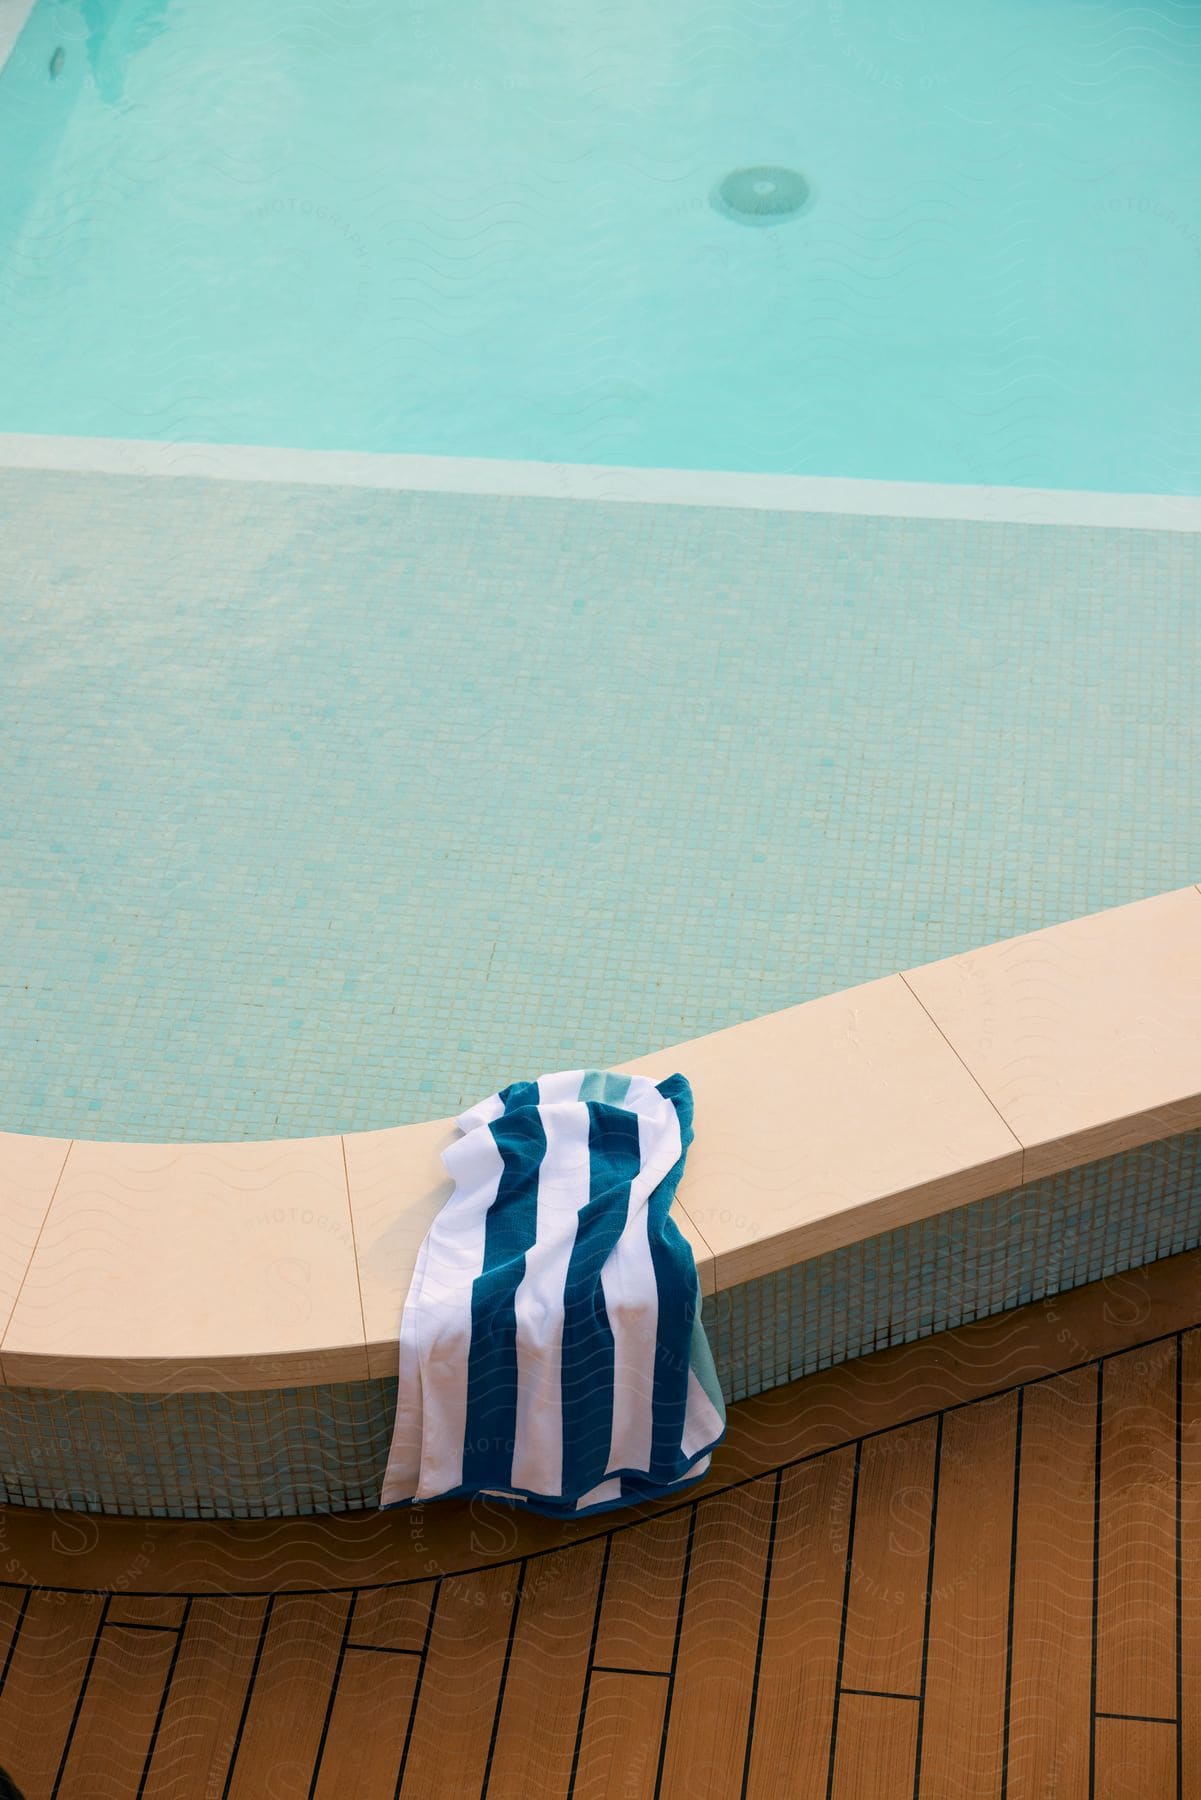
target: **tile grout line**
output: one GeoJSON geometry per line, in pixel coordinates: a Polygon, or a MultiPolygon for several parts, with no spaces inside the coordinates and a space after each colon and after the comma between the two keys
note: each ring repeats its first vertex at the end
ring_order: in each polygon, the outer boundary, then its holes
{"type": "Polygon", "coordinates": [[[611,1673],[624,1676],[629,1675],[642,1678],[669,1680],[669,1671],[611,1665],[593,1664],[591,1673],[611,1673]]]}
{"type": "Polygon", "coordinates": [[[826,1800],[832,1800],[835,1780],[837,1736],[842,1694],[848,1617],[854,1553],[854,1544],[863,1444],[863,1440],[856,1440],[852,1484],[848,1518],[846,1552],[838,1647],[830,1728],[826,1790],[826,1800]]]}
{"type": "Polygon", "coordinates": [[[0,1385],[8,1386],[7,1373],[3,1365],[5,1343],[38,1248],[40,1244],[72,1152],[77,1140],[68,1140],[67,1148],[26,1262],[24,1271],[0,1335],[0,1374],[3,1378],[0,1385]]]}
{"type": "Polygon", "coordinates": [[[925,1005],[908,980],[905,972],[898,972],[899,978],[940,1037],[953,1054],[1012,1139],[1021,1156],[1018,1185],[1026,1185],[1026,1163],[1028,1148],[1019,1138],[997,1104],[934,1016],[925,1005]]]}
{"type": "Polygon", "coordinates": [[[1014,1444],[1011,1544],[1007,1610],[1001,1782],[999,1800],[1007,1800],[1009,1783],[1014,1645],[1014,1624],[1017,1586],[1023,1416],[1025,1387],[1017,1389],[1014,1444]]]}
{"type": "Polygon", "coordinates": [[[23,1598],[8,1646],[3,1665],[0,1669],[0,1696],[2,1696],[28,1610],[30,1606],[34,1589],[31,1585],[24,1589],[23,1598]]]}
{"type": "Polygon", "coordinates": [[[112,1595],[106,1595],[94,1633],[93,1639],[51,1792],[51,1800],[57,1800],[69,1760],[70,1753],[86,1697],[86,1693],[96,1661],[112,1595]]]}
{"type": "Polygon", "coordinates": [[[492,1724],[480,1793],[480,1800],[487,1800],[504,1704],[523,1597],[527,1564],[523,1558],[518,1567],[517,1579],[509,1616],[505,1653],[494,1707],[492,1724]]]}
{"type": "Polygon", "coordinates": [[[1176,1333],[1175,1428],[1175,1618],[1176,1775],[1177,1800],[1184,1800],[1183,1625],[1183,1573],[1182,1512],[1183,1490],[1182,1476],[1184,1332],[1176,1333]]]}
{"type": "Polygon", "coordinates": [[[255,1653],[249,1673],[246,1689],[231,1751],[225,1779],[221,1792],[221,1800],[229,1800],[246,1722],[253,1700],[254,1688],[260,1669],[276,1596],[274,1592],[268,1597],[260,1624],[255,1653]]]}
{"type": "MultiPolygon", "coordinates": [[[[717,1254],[702,1231],[677,1190],[671,1205],[684,1216],[707,1252],[711,1261],[713,1289],[711,1293],[707,1293],[701,1287],[701,1298],[702,1306],[706,1299],[715,1299],[718,1292],[722,1291],[720,1266],[717,1254]]],[[[681,1178],[681,1188],[687,1176],[681,1178]]]]}
{"type": "Polygon", "coordinates": [[[586,1667],[579,1708],[572,1760],[569,1774],[566,1800],[573,1800],[593,1675],[596,1669],[595,1656],[612,1548],[612,1533],[605,1538],[586,1667]]]}
{"type": "Polygon", "coordinates": [[[138,1621],[114,1619],[108,1619],[106,1623],[106,1630],[115,1630],[120,1631],[129,1630],[152,1633],[173,1633],[178,1634],[182,1629],[182,1620],[180,1625],[159,1625],[138,1621]]]}
{"type": "Polygon", "coordinates": [[[699,1501],[689,1501],[690,1513],[688,1532],[679,1593],[671,1663],[669,1672],[655,1781],[652,1800],[664,1800],[663,1783],[682,1632],[695,1539],[699,1501]]]}
{"type": "Polygon", "coordinates": [[[439,1576],[436,1581],[430,1604],[415,1682],[409,1706],[409,1712],[394,1790],[394,1800],[399,1800],[406,1772],[428,1660],[428,1655],[434,1629],[438,1604],[445,1577],[439,1576]]]}
{"type": "Polygon", "coordinates": [[[775,1471],[767,1553],[765,1561],[761,1605],[746,1732],[746,1740],[740,1796],[740,1800],[746,1800],[749,1785],[755,1729],[758,1707],[758,1695],[777,1534],[783,1471],[779,1468],[775,1471]]]}
{"type": "Polygon", "coordinates": [[[189,1621],[193,1598],[190,1594],[186,1599],[182,1618],[178,1627],[174,1628],[177,1633],[176,1642],[167,1671],[157,1711],[135,1800],[143,1799],[168,1702],[178,1662],[180,1658],[189,1621]]]}
{"type": "Polygon", "coordinates": [[[1100,1555],[1100,1528],[1103,1438],[1103,1399],[1104,1363],[1099,1363],[1097,1369],[1095,1408],[1093,1526],[1091,1616],[1090,1704],[1090,1730],[1088,1776],[1088,1793],[1092,1800],[1096,1790],[1096,1745],[1098,1633],[1100,1555]]]}
{"type": "Polygon", "coordinates": [[[843,1695],[885,1698],[912,1703],[921,1704],[921,1695],[883,1690],[876,1690],[844,1685],[841,1691],[843,1695]]]}
{"type": "Polygon", "coordinates": [[[350,1185],[347,1153],[344,1134],[339,1134],[349,1226],[362,1333],[364,1365],[364,1379],[371,1379],[364,1299],[362,1294],[361,1277],[350,1185]]]}
{"type": "Polygon", "coordinates": [[[329,1692],[308,1790],[307,1800],[313,1800],[319,1780],[330,1727],[336,1703],[341,1678],[346,1659],[352,1620],[357,1603],[357,1590],[352,1593],[348,1602],[339,1644],[338,1654],[332,1675],[329,1692]]]}
{"type": "Polygon", "coordinates": [[[931,1488],[931,1502],[928,1555],[922,1641],[922,1651],[919,1683],[913,1790],[913,1800],[919,1800],[920,1790],[925,1719],[931,1612],[933,1595],[939,1491],[943,1445],[945,1413],[940,1412],[937,1420],[931,1488]]]}

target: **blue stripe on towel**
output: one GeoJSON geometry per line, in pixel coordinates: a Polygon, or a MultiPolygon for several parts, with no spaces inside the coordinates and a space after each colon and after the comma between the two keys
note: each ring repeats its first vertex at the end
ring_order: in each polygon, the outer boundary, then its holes
{"type": "Polygon", "coordinates": [[[580,1213],[564,1294],[564,1327],[561,1377],[564,1451],[563,1491],[585,1493],[603,1479],[609,1455],[614,1371],[614,1344],[601,1281],[602,1270],[626,1224],[630,1188],[640,1166],[637,1122],[633,1115],[591,1101],[586,1104],[589,1116],[589,1200],[580,1213]]]}
{"type": "Polygon", "coordinates": [[[515,1295],[525,1273],[525,1256],[536,1238],[538,1178],[547,1140],[536,1102],[536,1084],[519,1083],[504,1091],[505,1113],[489,1126],[502,1157],[503,1170],[495,1199],[486,1219],[484,1266],[472,1289],[472,1330],[468,1367],[468,1405],[463,1460],[463,1486],[467,1491],[488,1485],[499,1461],[512,1456],[516,1430],[517,1388],[515,1295]]]}
{"type": "Polygon", "coordinates": [[[693,1104],[690,1086],[680,1074],[672,1076],[658,1086],[675,1107],[682,1141],[680,1158],[649,1200],[648,1234],[661,1306],[685,1323],[672,1335],[658,1334],[655,1364],[653,1466],[662,1467],[679,1453],[686,1413],[693,1319],[700,1301],[695,1267],[688,1244],[668,1214],[693,1136],[693,1104]]]}

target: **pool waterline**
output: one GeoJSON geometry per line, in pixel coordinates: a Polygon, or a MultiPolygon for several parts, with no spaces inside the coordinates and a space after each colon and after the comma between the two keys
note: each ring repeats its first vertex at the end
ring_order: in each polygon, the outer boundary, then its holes
{"type": "Polygon", "coordinates": [[[1201,530],[1201,496],[1018,488],[975,484],[863,480],[851,477],[752,474],[729,470],[667,469],[344,451],[320,451],[262,445],[192,443],[0,433],[0,468],[301,484],[395,490],[870,516],[1193,532],[1201,530]]]}

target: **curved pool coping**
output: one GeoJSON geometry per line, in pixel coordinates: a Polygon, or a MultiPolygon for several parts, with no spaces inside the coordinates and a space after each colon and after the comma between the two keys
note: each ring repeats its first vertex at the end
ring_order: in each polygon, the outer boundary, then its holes
{"type": "MultiPolygon", "coordinates": [[[[682,1069],[694,1087],[698,1129],[674,1213],[694,1249],[703,1290],[709,1295],[889,1230],[1118,1152],[1201,1127],[1201,887],[1186,887],[893,975],[638,1058],[621,1067],[658,1078],[682,1069]]],[[[399,1314],[420,1240],[450,1191],[438,1155],[455,1133],[448,1119],[374,1132],[258,1142],[161,1145],[0,1135],[0,1375],[7,1388],[98,1389],[125,1393],[234,1392],[349,1382],[396,1374],[399,1314]]]]}

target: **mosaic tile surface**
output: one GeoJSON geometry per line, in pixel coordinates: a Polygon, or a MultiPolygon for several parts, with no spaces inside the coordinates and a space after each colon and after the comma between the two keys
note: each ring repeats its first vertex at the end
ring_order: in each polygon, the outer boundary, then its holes
{"type": "Polygon", "coordinates": [[[451,1112],[513,1077],[559,1066],[609,1063],[915,964],[1189,882],[1201,875],[1201,717],[1196,709],[1201,540],[1185,535],[3,471],[0,482],[0,1125],[13,1130],[98,1138],[233,1139],[371,1129],[451,1112]]]}
{"type": "MultiPolygon", "coordinates": [[[[1201,1132],[1192,1132],[1029,1184],[723,1292],[705,1302],[705,1321],[725,1396],[733,1402],[873,1350],[911,1341],[1187,1250],[1201,1244],[1201,1132]]],[[[152,1396],[0,1389],[0,1502],[89,1511],[193,1517],[265,1517],[376,1506],[395,1412],[396,1380],[378,1379],[363,1383],[253,1393],[152,1396]]]]}
{"type": "Polygon", "coordinates": [[[1097,1161],[878,1236],[719,1293],[705,1302],[705,1321],[727,1400],[742,1399],[844,1361],[1015,1308],[1196,1247],[1201,1241],[1201,1132],[1191,1132],[1097,1161]]]}

